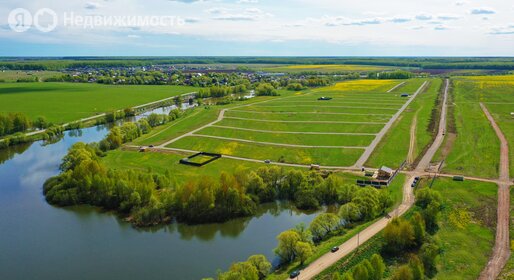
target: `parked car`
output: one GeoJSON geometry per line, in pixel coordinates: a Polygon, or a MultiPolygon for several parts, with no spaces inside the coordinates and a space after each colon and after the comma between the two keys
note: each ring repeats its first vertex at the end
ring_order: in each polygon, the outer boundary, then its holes
{"type": "Polygon", "coordinates": [[[291,280],[292,279],[298,277],[300,275],[300,271],[299,270],[295,270],[297,271],[293,271],[290,275],[291,280]]]}
{"type": "Polygon", "coordinates": [[[334,253],[338,251],[339,249],[340,248],[336,246],[336,247],[331,248],[331,252],[334,253]]]}
{"type": "Polygon", "coordinates": [[[266,160],[264,161],[266,164],[270,164],[271,162],[271,160],[266,160]]]}

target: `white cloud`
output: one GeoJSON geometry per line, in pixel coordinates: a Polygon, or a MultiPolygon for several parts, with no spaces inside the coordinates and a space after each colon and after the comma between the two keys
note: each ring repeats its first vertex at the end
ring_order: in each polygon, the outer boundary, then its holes
{"type": "Polygon", "coordinates": [[[434,17],[432,15],[424,14],[420,14],[415,17],[418,20],[423,20],[421,21],[430,20],[434,17]]]}
{"type": "Polygon", "coordinates": [[[471,14],[476,15],[493,14],[497,13],[496,12],[494,9],[488,8],[475,8],[470,11],[471,14]]]}

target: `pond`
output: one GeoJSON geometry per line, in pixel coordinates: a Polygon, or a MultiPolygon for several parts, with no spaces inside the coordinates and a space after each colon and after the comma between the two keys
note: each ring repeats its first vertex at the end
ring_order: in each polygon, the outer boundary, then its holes
{"type": "Polygon", "coordinates": [[[101,140],[108,132],[107,126],[98,126],[75,131],[66,132],[63,138],[53,143],[36,142],[0,151],[0,279],[198,279],[215,276],[217,269],[227,270],[232,262],[241,261],[254,254],[265,254],[269,259],[273,259],[273,249],[276,245],[276,235],[302,222],[308,224],[314,217],[314,213],[308,214],[295,210],[289,204],[277,203],[263,205],[255,217],[233,220],[225,223],[193,226],[175,224],[142,230],[134,228],[110,213],[104,213],[95,208],[84,206],[65,208],[53,207],[46,202],[42,193],[42,186],[46,179],[59,173],[59,164],[70,146],[77,142],[95,142],[101,140]]]}

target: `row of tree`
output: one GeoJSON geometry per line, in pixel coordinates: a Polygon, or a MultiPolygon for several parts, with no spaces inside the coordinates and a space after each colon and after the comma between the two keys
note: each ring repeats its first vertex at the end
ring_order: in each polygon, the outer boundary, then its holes
{"type": "Polygon", "coordinates": [[[403,71],[399,70],[398,71],[384,72],[373,72],[368,74],[368,78],[373,79],[408,79],[413,77],[415,75],[412,73],[407,71],[403,71]]]}
{"type": "MultiPolygon", "coordinates": [[[[247,261],[239,262],[232,264],[228,271],[224,272],[219,272],[217,276],[217,280],[258,280],[265,279],[269,274],[271,272],[272,266],[271,264],[264,255],[253,255],[248,258],[247,261]]],[[[213,280],[213,278],[206,278],[202,280],[213,280]]]]}
{"type": "Polygon", "coordinates": [[[370,259],[366,259],[362,261],[347,272],[342,275],[339,272],[335,272],[332,276],[332,280],[379,280],[383,279],[386,268],[383,258],[378,254],[373,254],[370,259]]]}

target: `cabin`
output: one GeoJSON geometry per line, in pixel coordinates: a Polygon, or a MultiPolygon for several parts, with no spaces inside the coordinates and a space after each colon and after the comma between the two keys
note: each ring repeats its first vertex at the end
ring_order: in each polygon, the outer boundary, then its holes
{"type": "Polygon", "coordinates": [[[388,167],[384,166],[382,166],[378,171],[377,175],[377,179],[382,180],[387,180],[393,176],[395,171],[392,169],[388,167]]]}

